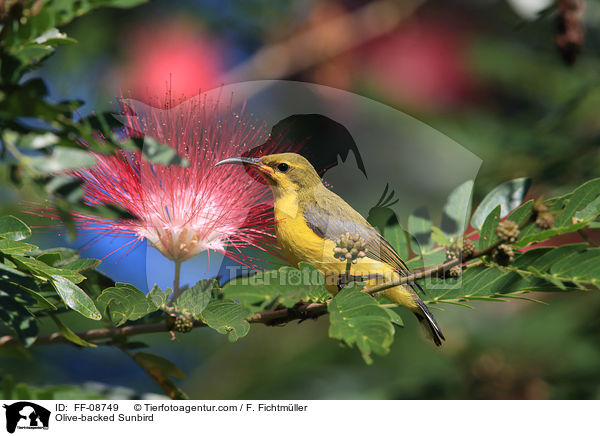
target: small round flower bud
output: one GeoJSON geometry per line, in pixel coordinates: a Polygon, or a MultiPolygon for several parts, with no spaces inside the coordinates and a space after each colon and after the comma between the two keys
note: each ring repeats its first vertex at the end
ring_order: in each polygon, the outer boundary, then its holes
{"type": "Polygon", "coordinates": [[[463,249],[462,253],[465,258],[468,258],[472,257],[475,251],[475,245],[473,241],[468,239],[464,239],[463,242],[463,249]]]}
{"type": "Polygon", "coordinates": [[[516,241],[519,235],[519,229],[518,224],[511,220],[506,220],[500,223],[499,223],[496,229],[496,234],[501,240],[511,242],[511,243],[516,241]]]}
{"type": "Polygon", "coordinates": [[[359,258],[365,257],[367,251],[366,242],[359,234],[353,235],[346,233],[335,241],[337,246],[334,249],[334,257],[341,261],[349,261],[355,264],[359,258]]]}
{"type": "Polygon", "coordinates": [[[446,250],[446,256],[447,260],[452,260],[457,259],[460,257],[461,253],[461,248],[457,242],[455,240],[446,250]]]}
{"type": "Polygon", "coordinates": [[[180,316],[177,316],[174,323],[174,327],[177,332],[186,333],[190,332],[193,328],[193,320],[188,318],[184,316],[178,315],[180,316]]]}
{"type": "Polygon", "coordinates": [[[502,244],[492,251],[492,257],[496,263],[503,266],[507,266],[514,261],[514,253],[513,249],[510,245],[502,244]]]}
{"type": "Polygon", "coordinates": [[[543,198],[538,198],[534,203],[532,207],[534,214],[540,214],[544,213],[548,211],[548,207],[543,202],[543,198]]]}
{"type": "Polygon", "coordinates": [[[549,212],[545,212],[538,214],[538,215],[535,222],[538,227],[542,229],[548,229],[552,227],[554,223],[555,219],[553,215],[549,212]]]}
{"type": "Polygon", "coordinates": [[[462,273],[462,269],[461,266],[458,265],[451,268],[450,269],[447,274],[448,274],[448,277],[453,278],[458,278],[460,277],[462,273]]]}

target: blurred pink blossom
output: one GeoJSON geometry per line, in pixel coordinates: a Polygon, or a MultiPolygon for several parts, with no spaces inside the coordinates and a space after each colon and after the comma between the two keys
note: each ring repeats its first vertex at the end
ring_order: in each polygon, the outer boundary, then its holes
{"type": "Polygon", "coordinates": [[[220,77],[223,72],[222,46],[219,42],[197,27],[189,24],[182,19],[166,21],[159,20],[147,22],[134,29],[129,37],[125,39],[125,63],[117,73],[116,81],[120,89],[128,89],[133,97],[146,103],[159,106],[163,103],[168,91],[170,101],[183,101],[207,90],[222,85],[220,77]]]}

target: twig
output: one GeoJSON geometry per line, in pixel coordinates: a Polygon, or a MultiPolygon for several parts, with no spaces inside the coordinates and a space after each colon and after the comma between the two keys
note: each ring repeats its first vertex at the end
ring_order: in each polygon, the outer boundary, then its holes
{"type": "MultiPolygon", "coordinates": [[[[307,303],[299,304],[291,308],[284,308],[253,314],[248,318],[248,322],[269,325],[279,325],[296,320],[315,319],[327,313],[327,303],[307,303]]],[[[166,332],[171,330],[172,326],[166,322],[145,324],[113,328],[90,330],[76,333],[81,339],[89,341],[107,338],[123,337],[149,333],[166,332]]],[[[422,278],[440,273],[453,266],[462,263],[457,259],[432,268],[419,271],[395,281],[367,288],[362,291],[373,295],[395,286],[415,281],[422,278]]],[[[63,343],[70,344],[72,343],[58,332],[48,335],[39,336],[33,345],[43,345],[63,343]]],[[[21,344],[15,336],[0,337],[0,346],[12,346],[21,344]]],[[[471,258],[484,255],[491,251],[498,244],[495,244],[487,249],[475,253],[471,258]]],[[[195,320],[194,328],[206,327],[205,323],[195,320]]]]}
{"type": "MultiPolygon", "coordinates": [[[[258,313],[249,317],[248,322],[261,324],[272,325],[282,324],[293,320],[315,318],[327,313],[327,303],[309,303],[298,305],[293,308],[285,308],[267,312],[258,313]]],[[[166,322],[159,322],[157,323],[145,324],[103,329],[98,329],[79,332],[75,333],[81,338],[87,341],[109,338],[123,337],[150,333],[167,332],[171,330],[172,326],[166,322]]],[[[64,344],[73,344],[59,332],[48,335],[39,336],[33,345],[64,344]]],[[[21,344],[15,336],[4,336],[0,338],[0,347],[5,346],[12,346],[21,344]]],[[[196,320],[194,323],[195,328],[208,326],[204,323],[196,320]]]]}
{"type": "Polygon", "coordinates": [[[504,242],[500,240],[481,251],[476,251],[472,256],[463,258],[464,259],[458,258],[428,269],[424,269],[399,279],[363,289],[363,291],[373,295],[380,293],[388,289],[408,283],[410,283],[423,278],[436,275],[453,267],[461,264],[469,260],[489,254],[498,246],[504,242]]]}
{"type": "MultiPolygon", "coordinates": [[[[279,325],[296,320],[315,319],[327,313],[328,301],[324,303],[302,303],[290,308],[284,308],[253,314],[248,318],[248,322],[269,325],[279,325]]],[[[361,291],[374,295],[382,292],[390,288],[412,282],[430,276],[434,276],[462,263],[488,254],[504,241],[500,240],[483,250],[477,251],[471,256],[460,259],[451,260],[438,266],[418,271],[397,280],[365,288],[361,291]]],[[[91,330],[75,333],[82,339],[88,341],[108,338],[123,337],[141,334],[171,331],[172,325],[165,322],[146,324],[104,329],[91,330]]],[[[50,335],[39,336],[33,345],[42,345],[62,343],[73,344],[59,333],[54,333],[50,335]]],[[[0,346],[13,346],[21,344],[15,336],[0,337],[0,346]]],[[[206,323],[196,320],[193,328],[206,327],[206,323]]]]}

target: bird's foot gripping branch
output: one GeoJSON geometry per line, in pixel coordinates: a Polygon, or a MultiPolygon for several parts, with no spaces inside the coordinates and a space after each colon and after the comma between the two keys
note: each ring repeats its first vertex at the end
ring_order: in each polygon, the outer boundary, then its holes
{"type": "MultiPolygon", "coordinates": [[[[76,252],[62,248],[43,250],[26,241],[31,234],[30,228],[19,219],[9,216],[0,219],[1,319],[15,333],[0,338],[0,346],[26,347],[67,342],[80,347],[115,346],[126,352],[173,398],[185,396],[170,379],[183,373],[162,357],[134,350],[141,345],[139,339],[131,340],[131,336],[159,332],[175,334],[201,327],[213,329],[233,342],[247,335],[252,324],[277,325],[329,316],[329,336],[359,350],[366,362],[371,362],[374,354],[386,355],[392,344],[394,335],[403,322],[398,308],[384,297],[386,289],[417,282],[424,289],[423,302],[434,308],[444,303],[468,307],[469,301],[506,301],[510,299],[536,300],[527,297],[527,293],[598,290],[600,286],[600,250],[593,241],[600,224],[600,179],[593,179],[566,195],[541,202],[523,201],[527,180],[517,180],[501,185],[488,194],[471,216],[472,231],[464,235],[445,233],[430,222],[420,224],[420,228],[427,228],[431,242],[416,244],[399,225],[384,227],[383,235],[400,255],[409,259],[406,263],[411,272],[394,280],[369,286],[350,279],[335,296],[328,292],[324,278],[314,266],[302,262],[297,268],[285,267],[234,280],[221,287],[215,279],[203,280],[184,290],[174,302],[170,290],[164,291],[156,287],[147,295],[130,284],[115,283],[95,269],[100,261],[79,258],[76,252]],[[71,310],[98,323],[97,328],[75,333],[65,322],[63,315],[71,310]],[[580,242],[557,246],[551,243],[552,238],[563,234],[574,234],[580,242]],[[46,319],[56,325],[56,333],[39,335],[38,323],[46,319]]],[[[451,194],[452,201],[465,201],[451,194]]]]}

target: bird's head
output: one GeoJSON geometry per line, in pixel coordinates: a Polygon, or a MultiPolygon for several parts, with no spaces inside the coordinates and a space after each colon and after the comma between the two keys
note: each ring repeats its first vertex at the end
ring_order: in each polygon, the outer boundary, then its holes
{"type": "Polygon", "coordinates": [[[222,160],[215,165],[235,164],[242,165],[256,170],[265,181],[273,189],[274,193],[291,190],[300,192],[311,189],[320,184],[321,180],[317,173],[309,161],[301,155],[294,153],[281,153],[262,156],[257,158],[243,157],[234,157],[222,160]]]}

